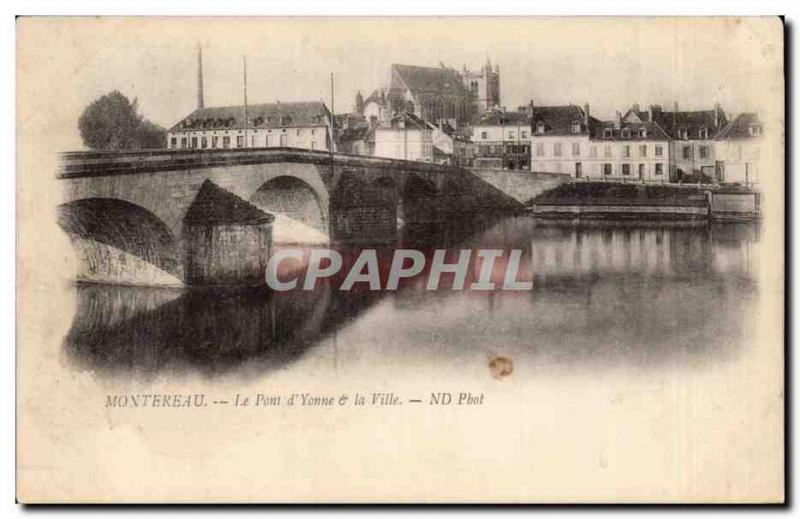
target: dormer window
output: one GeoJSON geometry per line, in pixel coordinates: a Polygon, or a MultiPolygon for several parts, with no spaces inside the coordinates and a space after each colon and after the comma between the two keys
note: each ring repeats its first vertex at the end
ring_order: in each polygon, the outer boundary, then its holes
{"type": "Polygon", "coordinates": [[[753,136],[760,136],[761,134],[761,127],[757,125],[754,125],[750,127],[750,134],[753,136]]]}
{"type": "Polygon", "coordinates": [[[581,129],[581,123],[578,121],[573,121],[571,125],[571,133],[575,134],[580,133],[581,129]]]}
{"type": "Polygon", "coordinates": [[[626,128],[622,130],[621,135],[624,138],[630,138],[630,129],[626,128]]]}
{"type": "Polygon", "coordinates": [[[545,124],[541,121],[537,123],[536,128],[536,133],[539,135],[541,135],[545,133],[545,124]]]}
{"type": "Polygon", "coordinates": [[[678,137],[683,140],[687,140],[688,138],[688,130],[684,129],[680,129],[682,130],[678,130],[678,137]]]}
{"type": "Polygon", "coordinates": [[[708,132],[706,128],[705,127],[701,127],[699,130],[699,138],[702,139],[707,139],[708,137],[708,132]]]}
{"type": "Polygon", "coordinates": [[[647,130],[644,128],[643,128],[638,131],[638,136],[641,138],[646,138],[647,136],[647,130]]]}
{"type": "Polygon", "coordinates": [[[611,138],[613,135],[613,130],[610,128],[605,128],[603,132],[603,137],[606,138],[611,138]]]}

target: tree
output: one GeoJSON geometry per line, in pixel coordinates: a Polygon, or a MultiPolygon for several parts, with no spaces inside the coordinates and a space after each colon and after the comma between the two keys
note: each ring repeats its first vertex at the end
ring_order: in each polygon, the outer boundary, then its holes
{"type": "Polygon", "coordinates": [[[120,92],[115,90],[98,98],[85,108],[79,119],[78,125],[84,145],[94,150],[109,150],[132,149],[148,147],[164,147],[166,131],[162,128],[138,115],[138,104],[136,98],[132,102],[120,92]]]}

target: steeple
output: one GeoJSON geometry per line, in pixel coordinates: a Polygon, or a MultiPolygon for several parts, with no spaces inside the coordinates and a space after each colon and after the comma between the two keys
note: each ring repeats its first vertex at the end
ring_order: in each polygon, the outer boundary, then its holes
{"type": "Polygon", "coordinates": [[[204,96],[203,79],[202,56],[202,48],[198,42],[197,47],[197,59],[198,63],[197,74],[197,109],[204,109],[204,96]]]}

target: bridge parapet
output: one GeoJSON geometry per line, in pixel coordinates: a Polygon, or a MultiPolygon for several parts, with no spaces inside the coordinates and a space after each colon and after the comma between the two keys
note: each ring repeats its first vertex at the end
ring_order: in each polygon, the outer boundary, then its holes
{"type": "Polygon", "coordinates": [[[323,166],[330,166],[332,162],[338,167],[353,167],[422,173],[455,174],[468,174],[467,170],[455,166],[413,161],[318,151],[294,148],[240,148],[236,149],[182,150],[156,149],[129,151],[106,151],[66,152],[61,154],[61,163],[58,174],[59,178],[73,178],[142,173],[181,169],[191,169],[287,162],[313,164],[323,166]]]}

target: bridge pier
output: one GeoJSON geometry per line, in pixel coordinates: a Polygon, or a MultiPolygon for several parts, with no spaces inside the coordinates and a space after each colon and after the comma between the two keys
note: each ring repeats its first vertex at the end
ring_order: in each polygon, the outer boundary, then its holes
{"type": "Polygon", "coordinates": [[[225,285],[259,285],[265,282],[265,270],[272,246],[271,234],[274,217],[259,209],[206,179],[183,219],[183,243],[185,263],[185,284],[192,286],[225,285]]]}

